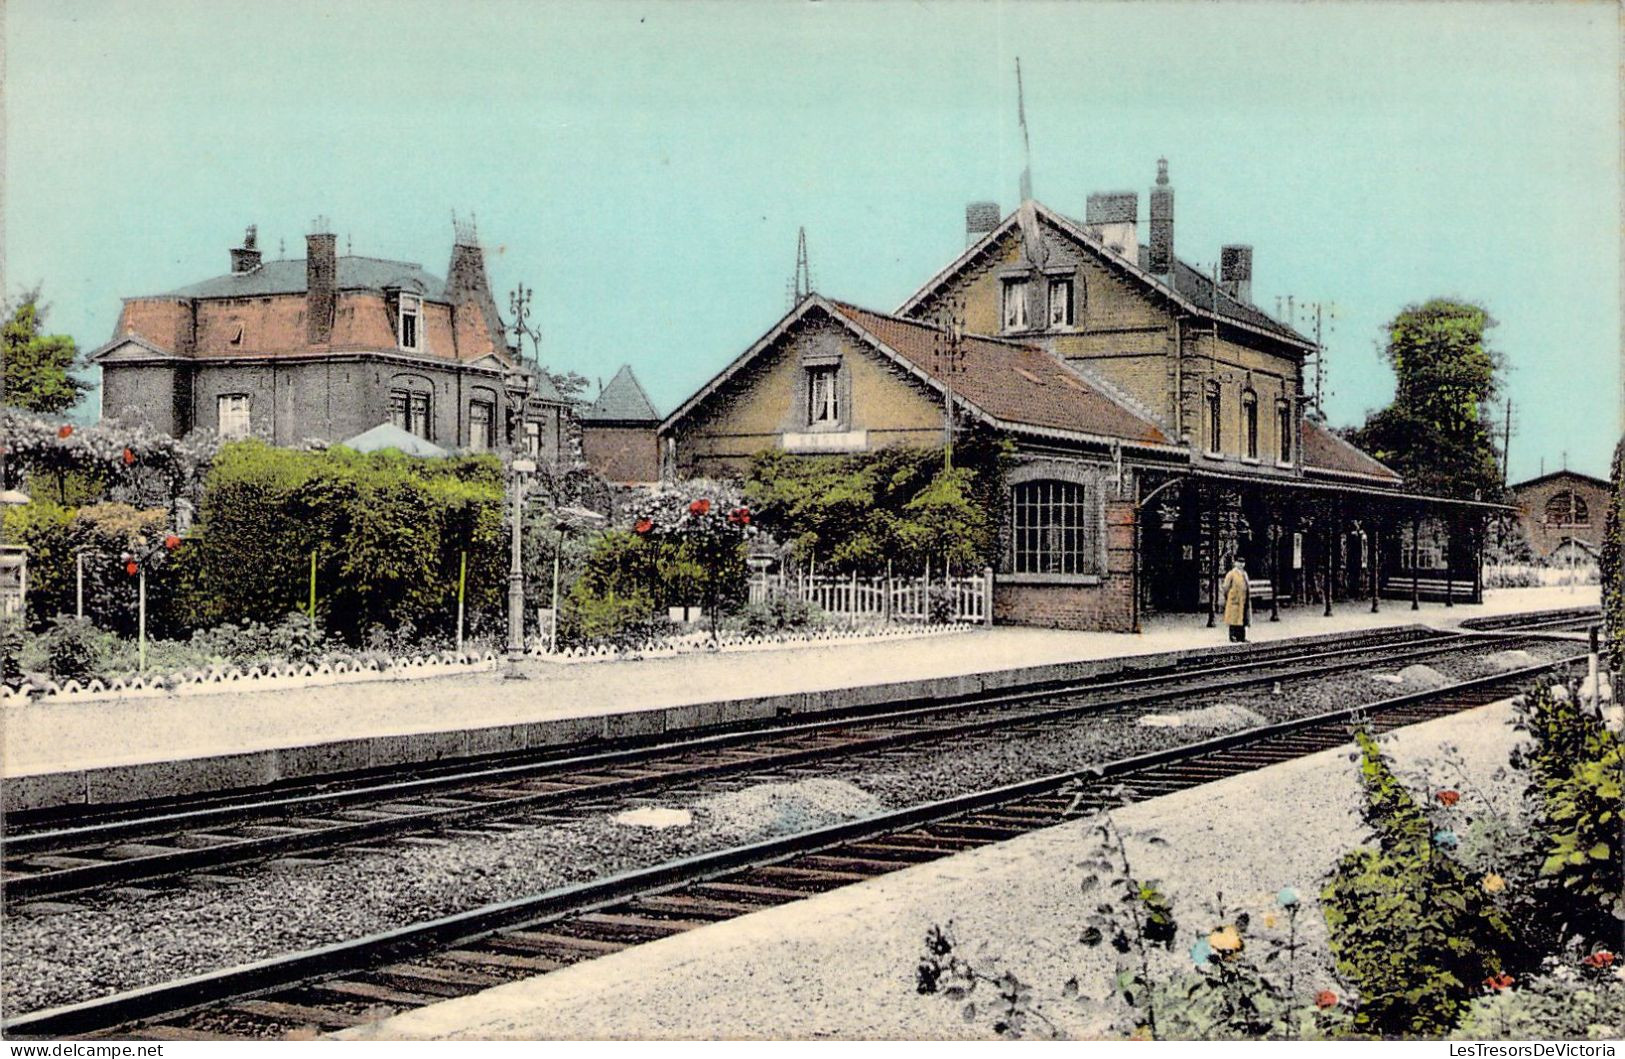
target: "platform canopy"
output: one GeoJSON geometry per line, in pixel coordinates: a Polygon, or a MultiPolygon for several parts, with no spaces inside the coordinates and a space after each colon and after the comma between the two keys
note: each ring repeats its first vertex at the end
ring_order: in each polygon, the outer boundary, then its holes
{"type": "Polygon", "coordinates": [[[341,442],[344,446],[366,453],[370,453],[390,449],[398,450],[408,455],[426,458],[441,458],[451,455],[448,451],[409,432],[391,423],[385,422],[341,442]]]}

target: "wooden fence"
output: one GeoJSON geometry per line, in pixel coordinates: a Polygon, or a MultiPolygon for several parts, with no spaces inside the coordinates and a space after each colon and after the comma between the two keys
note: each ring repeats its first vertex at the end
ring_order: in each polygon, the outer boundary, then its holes
{"type": "Polygon", "coordinates": [[[926,622],[932,619],[932,602],[935,598],[942,619],[956,623],[991,624],[993,575],[990,568],[973,575],[932,576],[929,570],[916,577],[885,577],[835,576],[802,570],[754,574],[749,585],[749,601],[754,604],[785,596],[802,600],[831,615],[884,622],[926,622]]]}

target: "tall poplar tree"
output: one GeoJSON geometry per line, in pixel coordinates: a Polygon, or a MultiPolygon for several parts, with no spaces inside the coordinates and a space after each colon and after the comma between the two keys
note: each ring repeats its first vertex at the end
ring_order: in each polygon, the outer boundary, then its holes
{"type": "Polygon", "coordinates": [[[1355,443],[1403,475],[1409,489],[1464,499],[1497,500],[1504,490],[1489,417],[1489,403],[1496,394],[1500,358],[1486,343],[1485,333],[1495,323],[1483,306],[1436,298],[1404,309],[1389,323],[1386,356],[1396,373],[1396,393],[1391,406],[1372,414],[1354,436],[1355,443]]]}

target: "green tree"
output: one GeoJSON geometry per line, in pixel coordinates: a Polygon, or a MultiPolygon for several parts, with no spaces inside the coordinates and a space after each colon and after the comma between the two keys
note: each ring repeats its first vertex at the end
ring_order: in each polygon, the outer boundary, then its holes
{"type": "Polygon", "coordinates": [[[1486,343],[1485,332],[1495,324],[1485,308],[1468,303],[1437,299],[1405,308],[1389,323],[1386,356],[1396,372],[1396,394],[1389,407],[1369,415],[1364,426],[1353,433],[1354,442],[1403,475],[1412,489],[1451,497],[1494,499],[1502,494],[1501,476],[1487,405],[1496,394],[1500,357],[1486,343]]]}
{"type": "Polygon", "coordinates": [[[1611,490],[1606,512],[1605,527],[1599,562],[1603,597],[1603,606],[1610,668],[1616,675],[1625,670],[1625,539],[1621,538],[1625,530],[1625,437],[1616,444],[1610,475],[1611,490]]]}
{"type": "Polygon", "coordinates": [[[36,286],[11,308],[0,334],[4,352],[3,401],[5,405],[43,413],[61,413],[74,406],[90,387],[71,373],[83,367],[76,342],[68,335],[48,335],[40,333],[48,307],[40,304],[40,290],[36,286]]]}

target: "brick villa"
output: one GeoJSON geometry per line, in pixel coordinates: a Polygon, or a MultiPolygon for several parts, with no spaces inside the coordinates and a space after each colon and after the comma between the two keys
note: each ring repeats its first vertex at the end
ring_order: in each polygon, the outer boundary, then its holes
{"type": "Polygon", "coordinates": [[[91,355],[102,369],[101,414],[181,436],[195,429],[215,431],[225,438],[260,437],[277,444],[342,440],[389,422],[443,448],[473,451],[521,447],[544,461],[555,462],[566,449],[566,405],[544,372],[520,359],[509,345],[490,290],[481,249],[471,225],[458,225],[444,281],[417,264],[337,253],[337,239],[320,220],[302,259],[264,261],[251,227],[241,246],[230,250],[230,272],[167,293],[126,298],[113,339],[91,355]]]}

